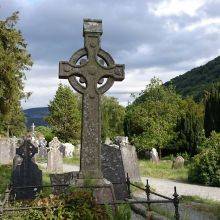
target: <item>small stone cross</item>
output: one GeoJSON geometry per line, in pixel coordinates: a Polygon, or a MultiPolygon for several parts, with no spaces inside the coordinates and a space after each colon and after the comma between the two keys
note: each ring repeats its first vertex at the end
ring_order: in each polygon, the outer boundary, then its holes
{"type": "Polygon", "coordinates": [[[79,178],[84,179],[90,178],[91,179],[102,179],[100,154],[101,146],[101,122],[100,99],[101,95],[103,94],[113,85],[114,81],[122,81],[124,78],[124,65],[115,64],[113,58],[106,52],[100,48],[100,38],[102,34],[102,21],[100,20],[84,19],[83,29],[84,43],[84,48],[80,49],[74,53],[68,62],[62,60],[59,64],[59,78],[68,79],[71,86],[83,96],[82,101],[83,106],[82,111],[83,116],[82,121],[80,168],[79,178]],[[103,80],[106,79],[106,82],[103,80]]]}
{"type": "Polygon", "coordinates": [[[35,131],[35,124],[33,122],[31,128],[32,129],[32,133],[36,132],[35,131]]]}

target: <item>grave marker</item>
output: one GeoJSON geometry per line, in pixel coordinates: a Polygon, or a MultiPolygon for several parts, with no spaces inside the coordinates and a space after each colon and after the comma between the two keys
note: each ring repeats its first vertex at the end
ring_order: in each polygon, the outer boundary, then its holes
{"type": "MultiPolygon", "coordinates": [[[[84,185],[88,183],[88,179],[95,185],[104,185],[108,184],[103,177],[101,170],[101,160],[100,156],[101,150],[101,123],[100,100],[101,95],[105,93],[113,85],[114,81],[122,81],[124,78],[124,65],[115,64],[113,59],[109,54],[100,48],[100,38],[102,34],[102,21],[100,20],[84,19],[83,27],[84,47],[73,54],[69,61],[70,62],[61,61],[59,65],[59,78],[64,79],[68,79],[72,87],[78,92],[82,94],[82,130],[81,141],[80,164],[79,178],[76,182],[80,185],[84,185]],[[105,78],[107,82],[103,83],[105,78]]],[[[100,191],[96,193],[96,198],[100,198],[100,193],[104,194],[103,189],[100,189],[100,191]]],[[[105,186],[107,196],[114,194],[112,193],[110,187],[108,190],[105,186]]]]}
{"type": "Polygon", "coordinates": [[[49,149],[50,149],[48,153],[47,170],[48,172],[53,173],[59,173],[63,171],[63,156],[59,149],[61,145],[61,143],[56,136],[55,136],[51,142],[49,142],[49,149]]]}
{"type": "Polygon", "coordinates": [[[32,159],[37,152],[37,148],[32,144],[30,140],[26,139],[25,139],[22,145],[17,149],[16,150],[16,154],[22,158],[22,160],[21,165],[17,164],[13,169],[12,176],[12,193],[16,200],[17,199],[32,199],[36,197],[37,193],[41,190],[42,182],[42,172],[38,167],[32,160],[32,159]],[[28,186],[37,186],[39,187],[31,188],[26,188],[21,189],[15,188],[13,187],[25,187],[28,186]]]}

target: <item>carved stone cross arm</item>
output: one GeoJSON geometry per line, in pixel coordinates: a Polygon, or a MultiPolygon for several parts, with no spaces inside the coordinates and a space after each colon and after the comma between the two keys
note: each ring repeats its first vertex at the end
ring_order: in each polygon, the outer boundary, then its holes
{"type": "Polygon", "coordinates": [[[113,85],[114,81],[122,81],[124,78],[124,65],[116,64],[110,54],[100,48],[100,37],[102,34],[102,24],[101,20],[97,20],[85,19],[83,27],[84,44],[84,48],[80,49],[74,53],[68,62],[62,60],[59,64],[59,78],[68,79],[72,87],[77,91],[82,94],[82,122],[80,164],[80,178],[84,179],[89,177],[95,179],[102,179],[100,154],[101,146],[101,122],[100,99],[102,94],[103,94],[113,85]]]}

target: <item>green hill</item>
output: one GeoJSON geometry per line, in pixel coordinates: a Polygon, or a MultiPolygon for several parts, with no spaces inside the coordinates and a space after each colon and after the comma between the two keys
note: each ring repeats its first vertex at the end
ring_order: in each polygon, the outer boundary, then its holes
{"type": "Polygon", "coordinates": [[[220,82],[220,56],[218,56],[218,57],[210,61],[206,64],[202,66],[193,69],[189,71],[182,75],[176,77],[172,79],[164,84],[165,86],[170,84],[171,82],[175,87],[177,92],[180,94],[184,97],[191,96],[193,96],[196,101],[200,101],[203,97],[204,91],[210,88],[213,82],[220,82]]]}
{"type": "Polygon", "coordinates": [[[36,127],[37,126],[46,126],[48,125],[46,121],[44,119],[47,115],[48,117],[49,112],[48,107],[40,107],[36,108],[32,108],[24,110],[24,112],[26,119],[26,125],[29,129],[31,127],[32,123],[34,123],[36,127]]]}

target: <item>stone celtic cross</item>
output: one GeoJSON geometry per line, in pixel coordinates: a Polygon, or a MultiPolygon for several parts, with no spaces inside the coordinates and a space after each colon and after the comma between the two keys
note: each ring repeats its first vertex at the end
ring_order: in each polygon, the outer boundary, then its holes
{"type": "Polygon", "coordinates": [[[101,49],[100,44],[100,38],[102,34],[102,21],[100,20],[84,19],[83,29],[84,43],[84,48],[80,49],[74,53],[68,62],[62,60],[59,64],[59,78],[68,79],[72,87],[77,91],[82,94],[82,124],[81,143],[80,166],[79,179],[102,179],[100,154],[101,148],[101,123],[100,100],[101,95],[103,94],[113,85],[114,81],[122,81],[124,78],[124,65],[115,64],[113,58],[108,53],[101,49]]]}

